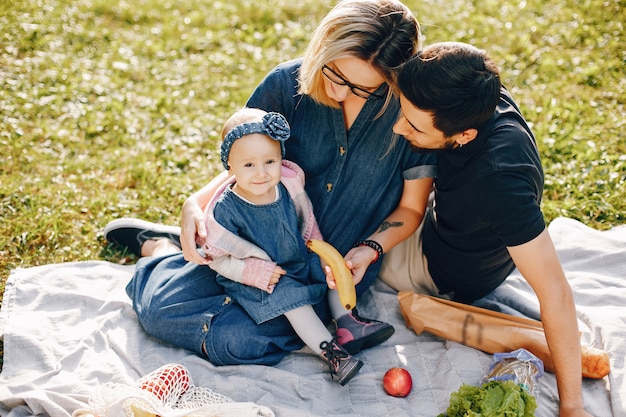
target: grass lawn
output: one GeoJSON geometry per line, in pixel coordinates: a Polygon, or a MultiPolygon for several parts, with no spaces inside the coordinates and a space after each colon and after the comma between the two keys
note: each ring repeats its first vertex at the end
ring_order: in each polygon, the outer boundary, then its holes
{"type": "MultiPolygon", "coordinates": [[[[222,123],[246,98],[268,70],[280,62],[301,55],[314,28],[335,1],[325,0],[180,0],[173,2],[154,0],[4,0],[0,14],[0,295],[11,269],[61,262],[103,259],[115,262],[134,262],[134,258],[105,243],[101,230],[109,220],[128,215],[178,225],[182,201],[221,170],[216,148],[222,123]]],[[[488,50],[500,66],[503,79],[530,122],[538,140],[546,174],[544,210],[548,222],[559,215],[574,218],[594,228],[605,229],[625,222],[626,206],[626,75],[626,12],[622,0],[584,0],[468,1],[406,0],[421,23],[426,43],[447,40],[464,41],[488,50]]]]}

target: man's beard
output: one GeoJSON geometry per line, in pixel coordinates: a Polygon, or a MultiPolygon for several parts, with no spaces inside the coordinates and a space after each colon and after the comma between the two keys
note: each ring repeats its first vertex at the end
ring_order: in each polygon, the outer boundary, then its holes
{"type": "Polygon", "coordinates": [[[455,148],[456,142],[452,142],[448,144],[447,144],[440,148],[424,148],[416,146],[410,143],[409,142],[410,149],[412,152],[419,153],[436,153],[443,152],[451,150],[455,148]]]}

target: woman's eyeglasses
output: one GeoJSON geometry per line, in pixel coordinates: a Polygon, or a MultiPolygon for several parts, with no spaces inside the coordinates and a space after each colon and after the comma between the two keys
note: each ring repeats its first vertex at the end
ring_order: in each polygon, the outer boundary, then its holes
{"type": "Polygon", "coordinates": [[[351,83],[326,65],[322,66],[322,72],[326,78],[335,84],[341,86],[345,86],[349,87],[352,93],[359,97],[366,99],[370,97],[381,99],[385,97],[385,95],[377,94],[357,86],[351,83]]]}

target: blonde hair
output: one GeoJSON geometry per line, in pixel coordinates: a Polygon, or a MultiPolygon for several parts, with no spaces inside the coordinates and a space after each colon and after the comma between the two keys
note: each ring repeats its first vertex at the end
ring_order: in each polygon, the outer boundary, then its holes
{"type": "Polygon", "coordinates": [[[263,110],[255,108],[244,107],[238,110],[229,117],[224,124],[221,133],[222,141],[228,133],[235,127],[244,123],[257,122],[261,122],[263,118],[267,113],[263,110]]]}
{"type": "Polygon", "coordinates": [[[328,13],[314,32],[303,59],[298,79],[298,92],[310,96],[315,102],[332,107],[339,107],[338,103],[326,94],[322,71],[323,66],[337,59],[353,57],[363,60],[379,71],[389,87],[383,112],[393,94],[397,93],[397,69],[421,48],[421,35],[418,21],[404,4],[396,0],[343,0],[328,13]]]}

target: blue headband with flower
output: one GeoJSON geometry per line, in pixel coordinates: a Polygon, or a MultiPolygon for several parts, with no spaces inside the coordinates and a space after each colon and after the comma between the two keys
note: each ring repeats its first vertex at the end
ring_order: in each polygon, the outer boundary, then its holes
{"type": "Polygon", "coordinates": [[[236,126],[227,133],[222,143],[220,155],[223,166],[227,171],[229,168],[228,163],[228,159],[231,148],[235,140],[247,135],[257,133],[264,134],[279,142],[281,147],[281,152],[283,159],[285,156],[285,147],[284,143],[290,136],[290,127],[284,116],[275,112],[270,112],[264,115],[261,122],[256,122],[244,123],[236,126]]]}

